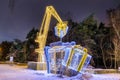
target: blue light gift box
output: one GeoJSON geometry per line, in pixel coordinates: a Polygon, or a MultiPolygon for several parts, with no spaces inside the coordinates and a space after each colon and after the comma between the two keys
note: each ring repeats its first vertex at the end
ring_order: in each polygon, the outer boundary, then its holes
{"type": "Polygon", "coordinates": [[[77,72],[81,72],[84,71],[84,70],[88,65],[91,59],[91,57],[88,53],[86,48],[81,47],[80,45],[76,45],[76,43],[74,42],[65,42],[67,43],[61,42],[53,42],[55,43],[51,43],[50,46],[45,47],[45,52],[47,64],[47,67],[48,73],[53,73],[57,74],[61,73],[62,70],[63,72],[62,68],[63,70],[63,66],[69,69],[73,70],[77,72]]]}

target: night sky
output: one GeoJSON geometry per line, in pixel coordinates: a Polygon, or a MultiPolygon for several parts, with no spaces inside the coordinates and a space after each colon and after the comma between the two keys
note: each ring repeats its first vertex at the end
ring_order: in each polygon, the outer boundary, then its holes
{"type": "Polygon", "coordinates": [[[120,0],[12,0],[15,1],[13,7],[9,6],[10,5],[9,0],[0,0],[0,41],[1,43],[4,39],[5,40],[11,41],[16,38],[22,40],[22,41],[26,39],[25,38],[27,34],[33,27],[38,28],[39,28],[40,25],[42,20],[42,16],[44,15],[45,7],[48,5],[53,5],[59,14],[62,19],[68,12],[70,17],[71,16],[73,20],[79,22],[81,21],[88,16],[93,13],[94,13],[96,18],[100,23],[100,21],[107,22],[106,10],[111,9],[109,8],[114,8],[118,6],[119,3],[120,5],[120,0]]]}

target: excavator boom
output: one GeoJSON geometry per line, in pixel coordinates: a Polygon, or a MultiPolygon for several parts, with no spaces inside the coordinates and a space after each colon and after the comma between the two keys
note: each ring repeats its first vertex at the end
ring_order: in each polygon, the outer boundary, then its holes
{"type": "Polygon", "coordinates": [[[42,24],[41,23],[39,34],[38,32],[37,37],[35,41],[39,44],[39,48],[38,48],[34,51],[38,53],[38,62],[42,62],[43,63],[44,62],[45,64],[44,50],[44,48],[46,44],[47,37],[50,24],[51,19],[52,15],[58,22],[56,28],[55,28],[57,31],[56,35],[61,38],[65,36],[67,32],[68,26],[67,28],[67,23],[62,21],[58,14],[54,8],[53,6],[47,6],[46,9],[43,19],[42,24]],[[62,31],[62,35],[61,37],[61,33],[62,31]]]}

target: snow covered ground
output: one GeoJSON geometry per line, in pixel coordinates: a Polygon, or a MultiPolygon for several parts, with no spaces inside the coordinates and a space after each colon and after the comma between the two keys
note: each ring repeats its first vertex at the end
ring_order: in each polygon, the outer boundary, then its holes
{"type": "Polygon", "coordinates": [[[93,74],[88,77],[85,79],[86,75],[83,75],[83,78],[79,77],[82,75],[80,74],[76,76],[72,77],[63,76],[63,78],[61,78],[56,75],[44,73],[46,71],[41,72],[43,71],[39,71],[31,70],[27,69],[27,68],[14,65],[13,66],[6,64],[0,64],[0,80],[120,80],[120,74],[93,74]]]}

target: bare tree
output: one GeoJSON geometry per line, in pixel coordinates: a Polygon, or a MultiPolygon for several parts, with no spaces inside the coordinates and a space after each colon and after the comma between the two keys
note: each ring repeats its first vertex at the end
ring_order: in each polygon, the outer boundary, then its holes
{"type": "Polygon", "coordinates": [[[120,64],[120,4],[116,9],[112,9],[108,11],[108,13],[111,25],[112,25],[114,33],[113,39],[114,47],[114,53],[115,59],[114,57],[115,65],[115,69],[116,69],[118,65],[119,68],[120,64]]]}

